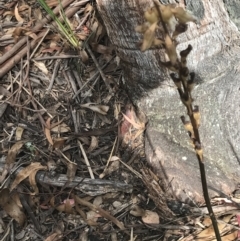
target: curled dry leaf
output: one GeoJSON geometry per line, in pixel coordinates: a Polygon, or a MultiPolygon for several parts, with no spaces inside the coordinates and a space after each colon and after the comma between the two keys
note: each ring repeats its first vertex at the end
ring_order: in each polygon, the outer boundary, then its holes
{"type": "Polygon", "coordinates": [[[134,205],[131,210],[130,213],[132,215],[138,217],[142,217],[144,215],[145,211],[146,210],[144,210],[137,205],[134,205]]]}
{"type": "MultiPolygon", "coordinates": [[[[213,240],[217,240],[213,238],[216,236],[212,225],[209,226],[209,227],[203,230],[195,236],[198,241],[213,240]]],[[[226,215],[223,219],[221,223],[219,221],[218,226],[220,234],[229,232],[230,231],[233,229],[233,226],[228,224],[228,223],[230,220],[234,215],[235,214],[229,214],[231,215],[226,215]]],[[[227,241],[234,240],[236,239],[228,239],[228,237],[225,238],[225,240],[223,236],[222,239],[223,240],[227,241]]]]}
{"type": "MultiPolygon", "coordinates": [[[[88,213],[87,211],[87,220],[95,223],[100,216],[101,218],[101,215],[92,210],[91,209],[88,213]]],[[[94,198],[93,205],[98,206],[100,206],[101,205],[103,201],[102,196],[96,196],[98,197],[94,198]]]]}
{"type": "Polygon", "coordinates": [[[22,27],[16,27],[13,32],[12,34],[12,38],[13,37],[15,42],[17,42],[19,38],[23,36],[27,36],[31,37],[31,38],[36,40],[38,38],[36,34],[31,31],[30,29],[22,27]]]}
{"type": "Polygon", "coordinates": [[[26,219],[26,218],[25,214],[21,211],[21,208],[16,204],[19,203],[20,203],[17,193],[10,195],[10,193],[9,189],[5,188],[7,189],[2,189],[0,192],[0,205],[5,212],[15,220],[22,226],[24,223],[26,219]]]}
{"type": "Polygon", "coordinates": [[[48,74],[48,70],[43,62],[33,60],[35,66],[45,74],[47,75],[48,74]]]}
{"type": "Polygon", "coordinates": [[[38,192],[37,186],[36,185],[36,181],[32,179],[35,179],[35,174],[36,176],[37,171],[41,170],[45,170],[48,168],[44,166],[43,166],[38,162],[34,162],[36,163],[32,163],[28,166],[19,171],[16,177],[11,186],[10,191],[11,191],[15,188],[16,188],[18,184],[28,177],[30,177],[31,175],[30,181],[32,181],[33,189],[36,191],[34,192],[38,192]]]}
{"type": "Polygon", "coordinates": [[[91,136],[91,142],[89,147],[88,148],[87,152],[90,153],[91,152],[98,147],[98,138],[95,136],[91,136]]]}
{"type": "Polygon", "coordinates": [[[24,19],[20,16],[18,6],[18,5],[17,3],[14,10],[14,14],[16,19],[19,23],[23,23],[24,21],[24,19]]]}
{"type": "Polygon", "coordinates": [[[147,224],[159,224],[159,215],[155,212],[149,210],[145,210],[141,208],[137,205],[134,205],[131,211],[130,210],[130,214],[132,214],[134,216],[138,217],[142,217],[142,221],[147,224]]]}
{"type": "Polygon", "coordinates": [[[9,171],[13,166],[14,163],[16,159],[16,157],[19,151],[22,147],[25,142],[26,141],[18,141],[18,142],[14,144],[8,152],[6,159],[6,162],[0,176],[0,183],[2,183],[5,179],[5,178],[9,172],[9,171]]]}
{"type": "Polygon", "coordinates": [[[14,144],[8,152],[7,158],[6,160],[6,164],[10,164],[15,162],[16,156],[17,155],[19,151],[22,147],[24,145],[25,141],[18,141],[18,142],[14,144]]]}

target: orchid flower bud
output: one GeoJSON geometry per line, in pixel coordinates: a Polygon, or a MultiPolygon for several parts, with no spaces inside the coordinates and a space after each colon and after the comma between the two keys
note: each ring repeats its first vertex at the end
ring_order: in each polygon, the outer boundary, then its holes
{"type": "Polygon", "coordinates": [[[178,19],[179,23],[186,23],[192,21],[192,22],[196,22],[197,20],[198,19],[194,16],[193,15],[190,11],[185,10],[181,7],[176,7],[178,8],[171,9],[172,12],[177,19],[178,19]]]}
{"type": "Polygon", "coordinates": [[[152,7],[152,8],[144,12],[144,17],[150,24],[151,22],[151,24],[159,21],[159,15],[157,9],[154,7],[152,7]]]}
{"type": "Polygon", "coordinates": [[[176,62],[178,57],[177,58],[176,46],[174,42],[172,40],[169,35],[166,35],[165,39],[165,43],[166,51],[168,55],[170,62],[171,60],[172,65],[175,65],[176,62]]]}

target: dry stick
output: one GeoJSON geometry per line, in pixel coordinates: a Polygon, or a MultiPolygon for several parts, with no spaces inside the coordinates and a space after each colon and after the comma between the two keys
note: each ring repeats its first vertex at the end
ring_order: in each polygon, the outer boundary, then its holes
{"type": "MultiPolygon", "coordinates": [[[[52,118],[52,114],[51,116],[44,107],[33,97],[33,98],[41,108],[45,110],[50,117],[52,118]]],[[[44,32],[39,35],[39,37],[43,36],[41,41],[40,40],[39,45],[43,39],[44,39],[49,30],[47,30],[44,34],[44,32]]],[[[19,76],[21,72],[19,72],[15,78],[13,82],[13,83],[16,82],[20,85],[22,84],[20,82],[16,80],[19,76]]],[[[22,87],[26,93],[30,95],[30,93],[23,85],[22,87]]],[[[31,55],[30,58],[30,60],[33,54],[36,50],[38,48],[35,48],[35,49],[31,55]]],[[[25,68],[27,64],[26,62],[23,66],[23,68],[25,68]]],[[[32,41],[29,45],[34,44],[32,43],[36,41],[32,41]]],[[[19,55],[21,56],[20,52],[19,55]]],[[[9,85],[8,90],[10,87],[9,85]]]]}
{"type": "MultiPolygon", "coordinates": [[[[27,42],[27,37],[28,36],[24,37],[9,51],[1,57],[0,61],[0,65],[7,61],[9,58],[13,56],[13,59],[10,59],[5,65],[1,66],[0,71],[0,78],[4,76],[15,64],[19,62],[22,57],[27,53],[27,49],[26,47],[16,55],[15,55],[18,50],[27,42]],[[21,57],[20,55],[21,52],[21,57]]],[[[57,14],[61,9],[66,7],[74,1],[75,0],[63,0],[61,4],[61,7],[60,5],[56,7],[53,11],[54,14],[57,14]]],[[[46,17],[38,24],[32,29],[32,32],[36,32],[40,31],[47,22],[51,20],[50,19],[49,17],[46,17]]],[[[66,17],[71,17],[78,9],[77,7],[73,7],[66,11],[66,17]]],[[[32,46],[32,42],[37,42],[33,40],[31,43],[31,48],[32,46]]]]}
{"type": "Polygon", "coordinates": [[[94,55],[91,50],[87,42],[86,44],[86,48],[89,53],[91,56],[100,74],[108,89],[111,90],[111,88],[109,84],[108,83],[107,79],[100,66],[94,55]]]}
{"type": "Polygon", "coordinates": [[[74,195],[73,197],[76,201],[76,203],[80,204],[89,208],[97,213],[98,213],[103,217],[111,221],[112,222],[128,235],[129,235],[128,231],[127,230],[126,231],[123,223],[119,221],[109,213],[103,209],[98,206],[95,205],[83,199],[79,198],[79,197],[74,195]]]}
{"type": "Polygon", "coordinates": [[[47,95],[51,90],[53,86],[54,81],[57,74],[57,72],[59,68],[61,62],[60,59],[56,59],[58,60],[55,62],[53,73],[48,87],[46,90],[47,95]]]}
{"type": "MultiPolygon", "coordinates": [[[[47,126],[41,114],[42,113],[37,112],[37,114],[42,125],[44,131],[44,128],[48,127],[47,126]]],[[[31,99],[31,102],[35,110],[38,111],[38,109],[36,104],[33,99],[32,101],[31,99]]]]}
{"type": "MultiPolygon", "coordinates": [[[[201,149],[201,144],[200,137],[198,129],[198,126],[194,117],[193,112],[192,101],[185,107],[188,109],[188,113],[193,129],[195,139],[195,143],[194,143],[200,171],[203,193],[206,204],[212,223],[216,237],[217,241],[221,241],[221,237],[218,226],[217,221],[212,208],[208,192],[207,181],[206,179],[205,166],[203,159],[203,156],[200,156],[197,152],[197,142],[199,145],[201,149]]],[[[167,28],[162,18],[162,16],[161,12],[159,8],[159,3],[157,0],[153,0],[155,6],[157,10],[166,35],[170,36],[167,28]]],[[[179,76],[181,80],[182,84],[184,88],[187,92],[186,93],[188,94],[188,98],[191,98],[191,93],[185,88],[186,86],[185,81],[179,73],[179,76]]],[[[179,61],[179,68],[180,66],[179,72],[181,72],[181,65],[179,61]]]]}
{"type": "Polygon", "coordinates": [[[84,149],[80,141],[78,139],[78,144],[81,150],[86,164],[90,175],[91,179],[95,179],[94,175],[92,170],[88,159],[84,149]]]}
{"type": "Polygon", "coordinates": [[[82,56],[78,55],[68,55],[62,54],[64,55],[52,56],[48,56],[33,58],[33,60],[38,61],[47,60],[58,59],[62,59],[75,58],[79,58],[82,56]]]}
{"type": "MultiPolygon", "coordinates": [[[[85,82],[84,83],[81,87],[76,93],[73,97],[73,99],[75,99],[86,85],[96,77],[97,77],[98,80],[98,77],[97,76],[99,75],[99,71],[100,70],[96,71],[96,73],[90,78],[85,82]]],[[[107,66],[110,61],[109,61],[101,68],[103,69],[107,66]]]]}
{"type": "Polygon", "coordinates": [[[77,91],[77,87],[73,76],[71,71],[69,69],[63,72],[65,79],[66,79],[70,82],[72,89],[75,95],[77,91]]]}
{"type": "MultiPolygon", "coordinates": [[[[23,49],[6,62],[5,62],[3,66],[1,66],[0,71],[0,77],[3,77],[8,71],[12,69],[14,65],[18,63],[26,54],[28,49],[28,46],[25,46],[23,49]]],[[[46,33],[44,32],[43,32],[38,35],[38,38],[31,41],[30,46],[31,49],[35,47],[38,43],[39,42],[39,38],[43,36],[46,33]]],[[[28,37],[25,38],[27,42],[27,39],[28,37]]],[[[11,51],[10,49],[9,53],[11,51]]],[[[5,56],[4,54],[3,57],[5,56]]],[[[25,42],[24,43],[25,45],[25,42]]]]}

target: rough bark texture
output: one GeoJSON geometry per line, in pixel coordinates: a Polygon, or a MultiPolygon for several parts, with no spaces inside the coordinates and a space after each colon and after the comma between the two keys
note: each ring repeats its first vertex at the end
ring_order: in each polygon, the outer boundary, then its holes
{"type": "MultiPolygon", "coordinates": [[[[185,49],[189,43],[194,47],[188,58],[190,70],[195,71],[199,83],[193,93],[195,103],[199,105],[202,117],[200,131],[203,146],[209,185],[212,190],[211,195],[219,194],[216,190],[227,194],[232,191],[240,176],[240,126],[239,122],[240,112],[240,63],[240,42],[238,29],[228,16],[237,24],[240,18],[233,14],[240,4],[237,0],[222,1],[194,0],[179,1],[181,6],[185,6],[199,18],[199,24],[195,25],[191,23],[187,32],[179,37],[178,50],[185,49]]],[[[178,94],[167,74],[166,70],[159,65],[159,59],[164,60],[164,53],[160,50],[149,50],[143,53],[139,51],[137,45],[142,36],[134,31],[135,26],[143,22],[143,12],[151,5],[151,1],[145,0],[127,0],[123,1],[97,0],[97,4],[110,38],[120,58],[124,71],[124,79],[135,103],[145,112],[149,119],[149,124],[146,141],[146,152],[148,161],[161,176],[165,175],[165,180],[167,184],[171,182],[172,194],[182,200],[191,200],[202,201],[200,178],[197,161],[179,117],[186,112],[179,99],[178,94]]],[[[169,1],[161,1],[166,3],[169,1]]]]}

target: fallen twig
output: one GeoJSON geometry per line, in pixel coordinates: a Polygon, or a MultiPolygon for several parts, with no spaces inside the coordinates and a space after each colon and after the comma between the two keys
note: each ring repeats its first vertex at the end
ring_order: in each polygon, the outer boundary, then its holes
{"type": "MultiPolygon", "coordinates": [[[[26,44],[28,37],[29,36],[26,36],[21,39],[16,45],[1,57],[0,62],[0,77],[3,77],[7,72],[13,68],[13,66],[19,62],[21,58],[25,56],[27,52],[27,46],[25,47],[16,55],[16,52],[19,51],[22,46],[26,44]]],[[[32,30],[33,33],[39,32],[50,19],[49,17],[45,17],[40,23],[35,26],[32,30]]],[[[58,14],[58,12],[62,9],[60,8],[65,8],[71,4],[74,0],[64,0],[61,2],[61,6],[62,7],[58,6],[53,10],[54,14],[58,14]]],[[[73,7],[68,10],[66,10],[66,17],[69,17],[68,18],[72,16],[78,11],[79,7],[73,7]]],[[[38,41],[38,39],[33,39],[30,44],[31,48],[32,48],[37,45],[38,41]]],[[[44,35],[41,32],[38,36],[39,38],[44,35]]]]}

